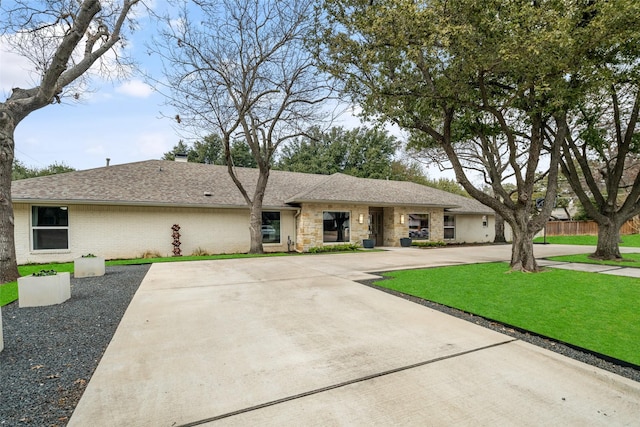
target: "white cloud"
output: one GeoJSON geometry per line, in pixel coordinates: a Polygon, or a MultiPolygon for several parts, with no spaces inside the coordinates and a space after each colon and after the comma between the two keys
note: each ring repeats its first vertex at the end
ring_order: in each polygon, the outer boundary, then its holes
{"type": "Polygon", "coordinates": [[[4,37],[0,37],[0,62],[3,64],[0,68],[0,90],[8,96],[11,92],[11,89],[16,87],[29,88],[34,86],[33,65],[29,60],[22,56],[11,52],[9,47],[4,37]]]}
{"type": "Polygon", "coordinates": [[[151,132],[139,134],[136,140],[136,144],[138,151],[143,159],[160,159],[166,151],[170,151],[174,144],[175,136],[169,133],[163,132],[151,132]]]}
{"type": "MultiPolygon", "coordinates": [[[[37,34],[29,32],[17,33],[8,33],[0,36],[0,94],[8,97],[11,93],[11,89],[16,87],[30,88],[40,84],[40,75],[37,68],[50,63],[58,44],[58,40],[66,30],[60,25],[53,25],[37,34]],[[48,37],[54,40],[50,44],[41,48],[42,40],[48,37]]],[[[83,93],[100,87],[115,78],[121,78],[133,72],[132,68],[124,62],[120,62],[117,58],[126,57],[129,52],[129,40],[117,45],[100,57],[82,77],[66,88],[70,94],[83,93]]],[[[133,96],[147,98],[154,90],[140,81],[133,81],[122,84],[124,93],[133,96]]],[[[84,54],[85,44],[82,40],[76,48],[68,65],[70,67],[82,60],[84,54]]]]}
{"type": "Polygon", "coordinates": [[[140,80],[136,79],[125,82],[116,88],[116,92],[129,96],[140,98],[146,98],[152,95],[154,91],[153,88],[140,80]]]}

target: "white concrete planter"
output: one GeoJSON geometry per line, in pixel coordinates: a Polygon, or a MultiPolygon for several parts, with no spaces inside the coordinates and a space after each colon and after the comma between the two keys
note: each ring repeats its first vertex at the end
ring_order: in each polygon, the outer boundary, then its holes
{"type": "Polygon", "coordinates": [[[27,276],[18,278],[19,307],[33,307],[59,304],[69,299],[71,295],[70,290],[70,273],[66,272],[62,272],[55,275],[45,276],[27,276]]]}
{"type": "Polygon", "coordinates": [[[99,276],[103,276],[105,273],[105,259],[102,257],[95,256],[97,257],[82,257],[74,259],[74,277],[78,278],[99,276]]]}

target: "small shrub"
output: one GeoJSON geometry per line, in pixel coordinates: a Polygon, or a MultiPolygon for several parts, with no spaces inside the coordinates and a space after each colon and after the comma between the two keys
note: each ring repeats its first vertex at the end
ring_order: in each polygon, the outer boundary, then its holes
{"type": "Polygon", "coordinates": [[[209,253],[204,249],[200,247],[196,247],[198,248],[194,249],[191,255],[192,256],[207,256],[212,255],[209,253]]]}
{"type": "Polygon", "coordinates": [[[97,256],[91,253],[89,253],[85,255],[80,256],[83,258],[94,258],[97,256]]]}
{"type": "Polygon", "coordinates": [[[44,270],[44,269],[37,272],[34,272],[32,275],[35,277],[41,277],[48,276],[57,275],[57,271],[55,270],[44,270]]]}
{"type": "Polygon", "coordinates": [[[439,247],[446,246],[446,243],[442,241],[414,241],[413,240],[412,245],[413,246],[424,248],[439,247]]]}
{"type": "Polygon", "coordinates": [[[157,251],[152,251],[148,250],[148,251],[143,252],[140,257],[141,259],[160,258],[163,256],[157,251]]]}
{"type": "Polygon", "coordinates": [[[333,245],[314,247],[309,248],[309,253],[320,253],[337,252],[356,251],[360,249],[359,244],[355,243],[348,243],[350,244],[333,245]]]}

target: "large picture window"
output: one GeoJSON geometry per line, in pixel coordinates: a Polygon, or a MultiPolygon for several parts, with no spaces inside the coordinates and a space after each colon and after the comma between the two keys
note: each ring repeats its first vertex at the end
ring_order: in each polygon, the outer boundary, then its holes
{"type": "Polygon", "coordinates": [[[350,242],[350,212],[330,211],[325,211],[323,214],[323,242],[329,243],[330,242],[350,242]]]}
{"type": "Polygon", "coordinates": [[[280,217],[280,212],[262,211],[262,237],[263,243],[281,243],[280,230],[280,226],[281,222],[280,217]]]}
{"type": "Polygon", "coordinates": [[[410,213],[408,216],[409,233],[409,237],[415,240],[428,240],[430,235],[429,226],[429,214],[424,214],[410,213]]]}
{"type": "Polygon", "coordinates": [[[31,223],[32,231],[32,246],[33,250],[63,249],[69,249],[68,238],[68,208],[65,206],[32,206],[32,219],[31,223]]]}
{"type": "Polygon", "coordinates": [[[451,240],[455,239],[455,216],[449,215],[445,215],[444,218],[444,239],[448,239],[451,240]]]}

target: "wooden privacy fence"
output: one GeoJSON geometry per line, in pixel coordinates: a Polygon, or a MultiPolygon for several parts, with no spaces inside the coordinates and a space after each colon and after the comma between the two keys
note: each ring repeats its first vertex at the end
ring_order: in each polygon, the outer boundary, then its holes
{"type": "MultiPolygon", "coordinates": [[[[546,225],[546,236],[553,236],[586,235],[598,235],[598,226],[596,222],[592,221],[549,221],[546,225]]],[[[640,220],[636,218],[628,221],[621,227],[620,231],[621,235],[636,234],[640,232],[640,220]]]]}

